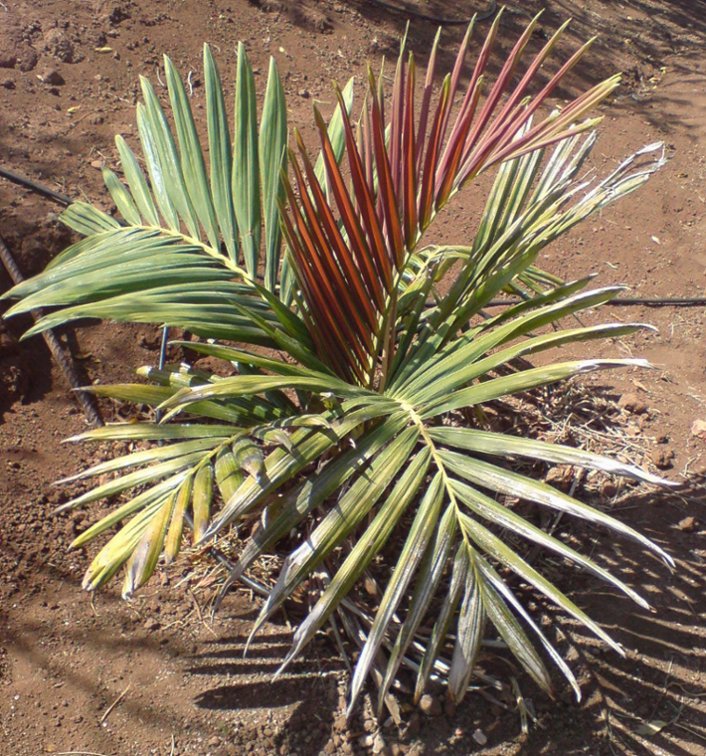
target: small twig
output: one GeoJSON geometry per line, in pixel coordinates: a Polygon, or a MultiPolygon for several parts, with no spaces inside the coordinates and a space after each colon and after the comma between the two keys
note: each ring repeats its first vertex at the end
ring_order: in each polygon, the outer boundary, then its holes
{"type": "Polygon", "coordinates": [[[353,671],[352,667],[337,626],[332,614],[328,622],[332,630],[333,636],[339,652],[349,674],[352,675],[353,671]]]}
{"type": "Polygon", "coordinates": [[[200,621],[203,622],[203,615],[197,600],[192,591],[191,588],[187,587],[186,591],[192,599],[194,603],[195,608],[200,621]]]}
{"type": "Polygon", "coordinates": [[[187,615],[186,619],[178,619],[174,620],[161,628],[165,631],[170,628],[176,626],[183,627],[185,620],[191,615],[187,615]]]}
{"type": "MultiPolygon", "coordinates": [[[[233,571],[235,564],[215,546],[210,546],[205,549],[205,553],[213,557],[226,568],[229,572],[233,571]]],[[[254,592],[267,598],[270,594],[270,590],[260,583],[242,574],[239,579],[244,585],[254,592]]],[[[187,512],[184,517],[186,523],[189,528],[193,529],[193,520],[187,512]]],[[[213,610],[215,613],[217,606],[213,610]]]]}
{"type": "Polygon", "coordinates": [[[518,710],[520,715],[521,725],[521,730],[524,735],[529,734],[529,719],[536,721],[528,709],[518,683],[515,677],[511,677],[510,679],[518,710]]]}
{"type": "Polygon", "coordinates": [[[113,710],[120,702],[128,692],[130,689],[132,684],[130,682],[126,687],[113,702],[105,711],[99,721],[102,725],[113,710]]]}
{"type": "Polygon", "coordinates": [[[706,737],[694,729],[677,721],[670,723],[675,726],[688,732],[701,740],[706,742],[706,737]]]}
{"type": "Polygon", "coordinates": [[[476,692],[492,704],[508,712],[512,711],[511,707],[501,701],[496,697],[484,689],[479,687],[475,689],[475,693],[476,692]]]}
{"type": "Polygon", "coordinates": [[[667,688],[673,687],[677,687],[681,690],[684,695],[688,697],[699,698],[706,696],[706,691],[700,692],[690,691],[686,688],[680,683],[676,681],[671,681],[667,683],[667,688]]]}

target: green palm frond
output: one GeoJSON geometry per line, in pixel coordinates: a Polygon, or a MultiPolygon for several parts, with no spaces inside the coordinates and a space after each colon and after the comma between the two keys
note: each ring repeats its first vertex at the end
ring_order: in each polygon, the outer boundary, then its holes
{"type": "MultiPolygon", "coordinates": [[[[537,269],[533,264],[546,246],[589,216],[637,189],[665,164],[663,143],[656,143],[646,146],[621,162],[608,176],[594,183],[589,176],[581,178],[577,175],[595,145],[596,135],[594,131],[581,141],[577,135],[561,141],[543,165],[542,149],[503,164],[493,185],[472,246],[430,246],[419,251],[411,261],[412,281],[428,280],[431,293],[436,282],[443,280],[452,265],[461,262],[461,268],[455,273],[451,288],[443,295],[435,293],[436,307],[424,309],[414,321],[414,329],[425,329],[415,340],[415,347],[423,348],[425,335],[452,334],[461,328],[491,300],[503,291],[519,294],[528,300],[526,305],[507,309],[497,318],[485,320],[485,328],[544,301],[538,294],[561,299],[570,294],[557,278],[537,269]]],[[[410,358],[407,348],[401,348],[396,356],[395,367],[410,358]]],[[[412,344],[412,338],[402,341],[402,347],[412,344]]]]}
{"type": "MultiPolygon", "coordinates": [[[[203,142],[199,137],[192,108],[183,83],[169,57],[163,58],[173,127],[148,79],[141,78],[143,100],[136,109],[141,151],[138,156],[121,136],[115,137],[124,179],[104,168],[105,184],[123,220],[119,221],[86,203],[76,201],[60,217],[74,231],[87,236],[56,257],[42,274],[15,287],[4,296],[21,300],[7,312],[7,316],[28,311],[39,301],[55,310],[30,330],[27,336],[85,316],[179,326],[199,335],[279,348],[300,319],[278,301],[280,291],[291,297],[291,273],[283,252],[278,206],[284,196],[280,176],[286,169],[287,113],[282,84],[275,63],[271,60],[261,114],[258,120],[252,68],[242,45],[238,46],[234,127],[229,127],[220,75],[208,45],[204,49],[207,135],[203,142]]],[[[339,112],[335,112],[330,125],[334,155],[340,156],[343,146],[339,112]]],[[[352,81],[345,87],[342,107],[351,108],[352,81]]],[[[299,325],[297,336],[307,332],[299,325]]]]}
{"type": "MultiPolygon", "coordinates": [[[[595,622],[500,539],[494,528],[501,527],[560,555],[613,585],[643,606],[647,605],[634,590],[590,559],[545,533],[496,499],[496,495],[515,497],[580,518],[636,541],[671,564],[671,558],[642,535],[620,521],[549,486],[512,471],[508,466],[515,457],[526,457],[556,464],[570,464],[660,485],[665,481],[636,467],[579,450],[484,430],[447,427],[437,423],[451,411],[483,404],[592,370],[645,365],[640,360],[585,360],[506,372],[517,356],[559,344],[628,333],[642,327],[639,323],[553,331],[515,341],[546,324],[609,300],[619,290],[613,289],[581,293],[499,324],[474,339],[461,337],[439,348],[436,357],[411,368],[404,383],[380,394],[359,395],[358,402],[376,407],[387,419],[356,439],[356,447],[333,459],[288,496],[280,514],[246,543],[237,575],[333,494],[337,503],[308,537],[290,553],[254,630],[320,565],[332,560],[358,527],[351,550],[332,574],[330,583],[295,636],[288,663],[341,604],[370,562],[389,548],[400,548],[396,567],[369,628],[369,634],[354,675],[353,704],[374,661],[386,644],[392,648],[385,680],[393,680],[400,661],[417,639],[415,629],[428,613],[446,567],[434,563],[434,546],[447,530],[444,560],[459,576],[458,596],[437,642],[443,645],[457,623],[468,623],[468,630],[457,629],[459,638],[470,632],[467,650],[454,653],[473,667],[468,649],[476,648],[480,614],[488,617],[511,648],[523,649],[519,659],[533,678],[547,687],[549,678],[534,652],[528,652],[523,620],[573,684],[569,671],[526,613],[516,617],[517,601],[491,566],[498,562],[508,567],[576,618],[603,640],[618,648],[595,622]],[[404,532],[402,547],[392,546],[395,525],[408,510],[416,515],[404,532]],[[418,580],[424,605],[407,604],[406,590],[418,580]],[[405,611],[413,626],[410,632],[396,614],[405,611]],[[363,526],[364,517],[373,511],[375,515],[363,526]]],[[[240,382],[235,379],[215,389],[207,385],[181,396],[183,402],[242,395],[240,382]]],[[[450,689],[457,700],[465,693],[468,668],[459,661],[451,664],[450,689]]],[[[233,494],[229,507],[243,497],[238,513],[254,511],[250,485],[233,494]]],[[[432,652],[419,691],[431,672],[438,650],[432,652]]],[[[332,380],[326,393],[337,394],[336,384],[332,380]]],[[[292,377],[290,387],[301,385],[292,377]]]]}

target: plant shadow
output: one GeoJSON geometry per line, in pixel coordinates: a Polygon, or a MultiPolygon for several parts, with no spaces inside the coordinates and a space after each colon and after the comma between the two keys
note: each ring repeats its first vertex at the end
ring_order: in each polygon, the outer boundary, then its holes
{"type": "Polygon", "coordinates": [[[228,634],[206,643],[202,652],[191,657],[188,673],[228,682],[210,688],[198,695],[194,702],[198,708],[225,712],[253,709],[266,709],[271,713],[279,709],[288,709],[286,726],[273,735],[273,743],[279,753],[303,750],[312,753],[320,753],[332,735],[334,721],[340,707],[340,681],[343,664],[326,642],[316,641],[306,658],[294,662],[280,675],[276,675],[291,645],[291,632],[274,628],[257,636],[245,650],[249,637],[245,634],[228,634]]]}
{"type": "MultiPolygon", "coordinates": [[[[565,618],[556,620],[566,653],[581,671],[585,703],[579,708],[571,706],[579,731],[583,725],[602,740],[605,752],[646,753],[659,751],[676,754],[698,753],[706,742],[706,722],[704,718],[703,643],[701,622],[706,592],[702,554],[697,545],[704,532],[697,519],[706,501],[706,491],[701,481],[693,480],[670,492],[636,492],[611,513],[654,540],[674,557],[677,566],[672,571],[629,541],[617,541],[601,553],[601,564],[645,596],[652,608],[639,609],[627,598],[603,587],[590,577],[577,573],[568,580],[571,598],[600,624],[626,651],[622,658],[586,635],[585,629],[565,618]]],[[[574,531],[586,544],[598,543],[602,535],[596,528],[580,525],[574,531]]],[[[559,752],[570,736],[551,722],[551,745],[559,752]]],[[[547,733],[536,729],[527,745],[547,744],[547,733]]]]}

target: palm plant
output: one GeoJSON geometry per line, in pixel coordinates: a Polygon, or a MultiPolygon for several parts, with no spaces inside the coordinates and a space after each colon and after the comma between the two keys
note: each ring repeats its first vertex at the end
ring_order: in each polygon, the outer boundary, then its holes
{"type": "Polygon", "coordinates": [[[488,623],[535,681],[549,692],[552,682],[536,643],[579,691],[570,670],[512,590],[511,571],[620,652],[619,644],[511,545],[517,535],[588,571],[646,607],[635,591],[595,561],[539,528],[511,504],[512,497],[589,521],[636,541],[671,565],[671,558],[647,538],[604,512],[512,468],[517,457],[583,467],[653,483],[664,482],[644,470],[590,453],[488,429],[482,406],[590,371],[647,364],[633,359],[581,359],[534,367],[521,358],[562,345],[621,336],[646,327],[641,324],[563,325],[564,319],[612,300],[621,287],[587,290],[590,278],[564,283],[534,267],[541,249],[584,218],[641,185],[662,162],[659,144],[642,149],[600,182],[579,178],[599,118],[584,118],[619,82],[614,76],[542,118],[540,108],[591,43],[569,57],[534,96],[528,93],[541,65],[551,58],[565,24],[515,77],[538,19],[528,25],[483,96],[498,17],[488,33],[466,84],[462,80],[473,24],[463,40],[452,71],[436,87],[437,34],[417,103],[416,66],[402,45],[389,102],[380,76],[368,70],[366,94],[357,122],[352,117],[352,85],[336,91],[338,107],[329,122],[314,108],[321,153],[312,161],[298,131],[289,150],[286,105],[276,66],[272,62],[259,120],[252,70],[242,46],[238,49],[234,127],[231,135],[220,77],[208,47],[204,51],[207,139],[202,146],[182,82],[168,58],[164,58],[173,127],[147,80],[136,112],[144,166],[122,137],[116,139],[124,180],[105,169],[105,181],[121,220],[77,201],[61,219],[86,237],[63,252],[39,275],[8,293],[19,300],[7,314],[52,307],[27,335],[85,316],[179,326],[206,340],[180,343],[232,366],[227,378],[183,364],[138,370],[149,383],[91,387],[98,394],[154,406],[155,421],[113,424],[77,435],[72,441],[134,441],[139,449],[91,467],[67,480],[116,475],[65,504],[62,511],[121,494],[121,504],[75,539],[78,548],[120,526],[93,559],[82,585],[96,590],[124,567],[124,596],[146,583],[161,559],[174,560],[190,526],[197,545],[235,528],[245,543],[227,582],[238,581],[261,555],[278,547],[286,559],[253,628],[254,634],[303,582],[315,575],[323,581],[322,592],[296,631],[285,667],[324,624],[337,618],[361,649],[352,680],[351,708],[373,672],[382,707],[402,665],[417,670],[416,699],[433,676],[445,678],[453,701],[465,695],[488,623]],[[479,174],[496,165],[498,172],[470,245],[440,246],[426,242],[426,232],[448,201],[479,174]],[[382,563],[386,582],[375,608],[359,604],[355,587],[382,563]],[[523,297],[491,317],[484,311],[491,299],[508,290],[523,297]]]}

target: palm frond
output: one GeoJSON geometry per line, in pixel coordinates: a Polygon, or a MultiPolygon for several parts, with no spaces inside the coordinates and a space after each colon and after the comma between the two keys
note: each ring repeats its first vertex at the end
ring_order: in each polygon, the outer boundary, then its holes
{"type": "MultiPolygon", "coordinates": [[[[490,329],[502,320],[553,299],[560,300],[570,295],[573,284],[567,289],[560,280],[533,267],[535,260],[547,245],[591,215],[638,188],[664,165],[664,147],[660,142],[648,145],[624,160],[607,176],[595,183],[590,176],[579,177],[579,172],[595,144],[595,132],[582,141],[576,136],[562,140],[542,168],[542,149],[503,164],[493,185],[472,246],[429,247],[418,251],[412,260],[412,281],[425,282],[431,288],[446,277],[451,265],[462,262],[444,296],[436,293],[436,306],[421,309],[417,318],[404,326],[408,333],[402,340],[391,369],[391,384],[395,381],[396,372],[416,359],[415,350],[421,355],[429,355],[447,338],[461,329],[495,297],[506,290],[526,298],[526,304],[507,308],[498,316],[486,319],[478,328],[490,329]]],[[[479,331],[473,330],[466,335],[475,335],[479,331]]]]}
{"type": "MultiPolygon", "coordinates": [[[[21,299],[7,314],[16,314],[37,306],[54,309],[25,336],[83,317],[165,324],[186,328],[195,334],[279,348],[300,321],[296,314],[279,304],[280,280],[291,298],[291,275],[283,261],[279,207],[283,193],[280,175],[286,168],[287,118],[282,83],[272,59],[259,124],[251,65],[241,44],[237,54],[236,115],[233,130],[229,127],[219,71],[207,45],[204,49],[207,139],[200,140],[189,97],[174,65],[165,55],[164,64],[173,127],[148,79],[141,78],[143,100],[136,109],[142,155],[138,156],[121,136],[115,137],[124,179],[104,168],[105,184],[122,218],[121,222],[83,202],[73,203],[60,218],[85,237],[55,258],[45,272],[7,292],[4,297],[21,299]]],[[[340,114],[335,114],[330,126],[335,155],[341,153],[340,114]]],[[[346,86],[344,107],[351,108],[352,84],[346,86]]],[[[307,345],[306,329],[300,324],[297,333],[307,345]]]]}
{"type": "Polygon", "coordinates": [[[300,203],[292,187],[288,188],[289,207],[284,217],[285,229],[306,309],[304,315],[320,356],[345,377],[369,385],[375,381],[379,358],[386,364],[392,357],[399,277],[431,221],[456,191],[484,170],[500,161],[534,153],[530,160],[538,163],[537,149],[568,138],[594,125],[597,119],[575,123],[615,88],[618,78],[608,80],[533,126],[531,117],[588,47],[581,48],[565,63],[536,97],[527,97],[528,88],[537,69],[553,50],[563,31],[563,26],[531,61],[517,86],[511,87],[511,73],[519,65],[536,22],[536,17],[521,36],[481,106],[480,91],[498,21],[491,28],[464,94],[457,92],[472,27],[460,47],[453,72],[445,78],[432,116],[431,87],[436,56],[433,49],[419,117],[415,120],[415,61],[401,51],[392,88],[392,104],[386,117],[381,81],[369,70],[367,99],[358,136],[344,108],[345,151],[351,178],[348,184],[333,153],[322,118],[316,114],[331,202],[313,170],[300,139],[299,158],[291,154],[300,203]],[[509,93],[504,106],[499,103],[504,93],[509,93]],[[460,102],[452,120],[458,93],[460,102]]]}

